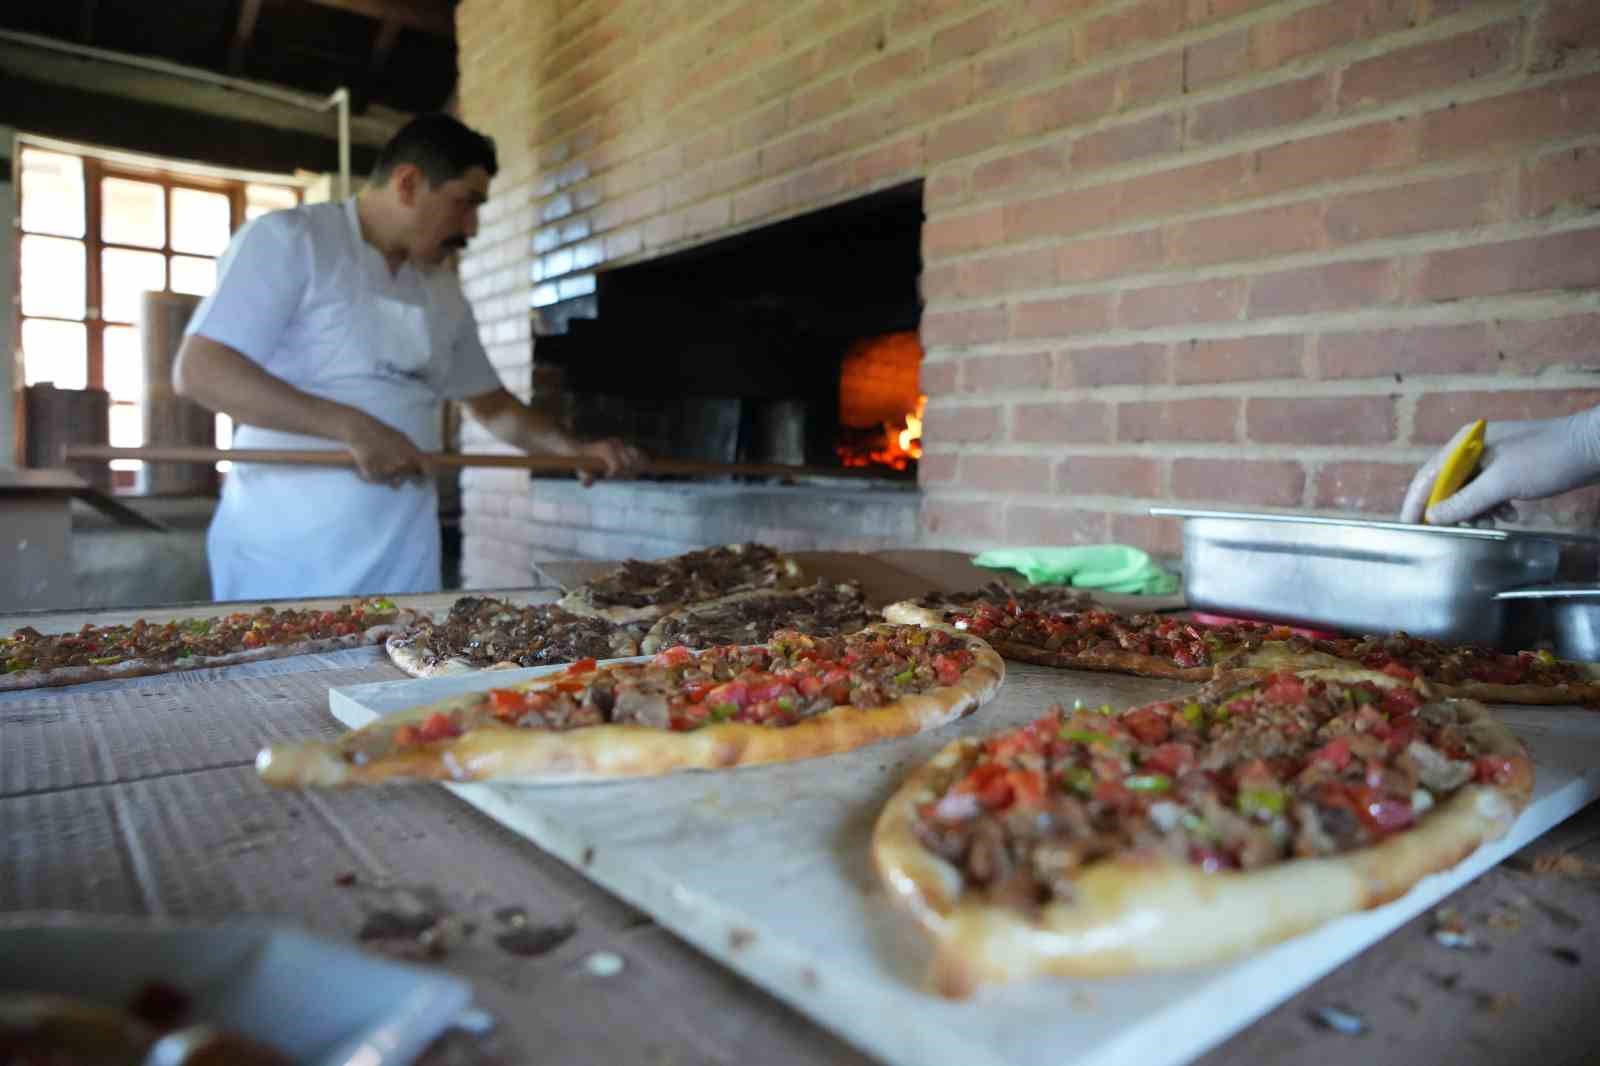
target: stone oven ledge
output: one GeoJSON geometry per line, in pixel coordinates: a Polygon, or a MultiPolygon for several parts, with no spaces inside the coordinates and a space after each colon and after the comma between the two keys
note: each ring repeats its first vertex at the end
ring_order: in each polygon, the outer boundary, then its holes
{"type": "Polygon", "coordinates": [[[657,558],[716,544],[755,540],[790,550],[876,550],[918,543],[921,495],[914,484],[841,482],[782,485],[717,482],[602,482],[586,489],[576,481],[537,479],[529,483],[527,499],[513,520],[497,519],[480,527],[469,518],[467,536],[495,540],[519,539],[521,543],[494,553],[502,558],[526,552],[531,561],[571,558],[657,558]]]}

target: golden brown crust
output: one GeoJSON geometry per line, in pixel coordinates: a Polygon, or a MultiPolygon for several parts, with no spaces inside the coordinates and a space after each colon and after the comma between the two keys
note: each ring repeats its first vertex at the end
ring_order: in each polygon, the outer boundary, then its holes
{"type": "Polygon", "coordinates": [[[1504,834],[1532,795],[1533,767],[1519,741],[1481,705],[1462,700],[1457,706],[1460,720],[1486,752],[1509,757],[1513,775],[1505,785],[1469,784],[1432,809],[1414,828],[1392,835],[1374,846],[1321,858],[1293,860],[1252,871],[1211,873],[1176,863],[1142,864],[1126,860],[1096,862],[1075,880],[1076,901],[1046,904],[1035,917],[967,893],[961,871],[922,845],[913,831],[919,805],[937,796],[978,757],[982,739],[964,738],[951,743],[901,785],[879,816],[872,839],[872,859],[892,898],[910,911],[938,942],[930,982],[944,996],[965,997],[982,983],[1015,980],[1043,974],[1094,977],[1167,970],[1218,962],[1308,931],[1338,916],[1380,905],[1401,895],[1425,875],[1449,868],[1483,844],[1504,834]]]}
{"type": "MultiPolygon", "coordinates": [[[[1004,677],[1004,661],[980,639],[949,629],[970,645],[976,660],[955,685],[937,688],[874,708],[839,706],[790,726],[776,727],[726,721],[686,733],[625,724],[598,725],[565,731],[545,731],[498,725],[475,729],[463,736],[390,754],[359,765],[344,759],[338,742],[282,745],[262,750],[256,761],[261,778],[271,785],[334,787],[409,780],[513,780],[539,783],[656,775],[688,769],[719,769],[811,758],[844,752],[885,739],[912,734],[943,725],[979,707],[993,697],[1004,677]]],[[[480,693],[388,715],[363,729],[392,728],[481,697],[480,693]]]]}

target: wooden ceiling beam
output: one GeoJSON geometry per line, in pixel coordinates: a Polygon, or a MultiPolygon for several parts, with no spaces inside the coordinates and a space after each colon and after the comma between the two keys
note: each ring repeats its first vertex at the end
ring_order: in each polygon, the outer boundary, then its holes
{"type": "Polygon", "coordinates": [[[396,22],[402,27],[410,28],[438,36],[455,37],[453,7],[449,0],[306,0],[310,3],[353,13],[376,19],[396,22]]]}
{"type": "Polygon", "coordinates": [[[391,17],[383,20],[378,30],[368,62],[367,75],[369,82],[376,79],[386,65],[401,31],[403,27],[399,20],[391,17]]]}
{"type": "Polygon", "coordinates": [[[239,9],[229,53],[228,68],[231,73],[238,74],[242,69],[244,60],[251,44],[259,17],[262,0],[240,0],[239,9]]]}

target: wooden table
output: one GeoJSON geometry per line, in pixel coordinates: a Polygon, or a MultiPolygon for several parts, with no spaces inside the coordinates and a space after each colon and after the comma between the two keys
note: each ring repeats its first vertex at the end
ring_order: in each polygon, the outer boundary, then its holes
{"type": "MultiPolygon", "coordinates": [[[[863,1056],[785,1005],[696,952],[642,914],[436,787],[329,793],[271,791],[256,782],[253,755],[266,742],[339,732],[326,709],[327,688],[401,676],[375,650],[361,650],[239,667],[0,696],[0,911],[58,909],[210,921],[246,915],[272,916],[340,941],[356,940],[375,914],[428,910],[474,928],[431,963],[467,976],[499,1027],[484,1037],[451,1032],[425,1056],[429,1064],[540,1062],[690,1063],[866,1063],[863,1056]],[[518,955],[495,943],[507,908],[519,908],[530,926],[573,926],[572,937],[539,955],[518,955]],[[625,965],[614,976],[596,977],[585,963],[597,953],[614,953],[625,965]]],[[[1591,1062],[1600,1016],[1592,1009],[1600,968],[1600,809],[1591,808],[1451,898],[1486,952],[1450,951],[1429,937],[1427,917],[1409,924],[1199,1060],[1207,1064],[1591,1062]],[[1352,1010],[1370,1027],[1362,1037],[1334,1034],[1307,1021],[1323,1005],[1352,1010]],[[1557,871],[1535,872],[1562,855],[1557,871]]],[[[22,623],[58,630],[133,612],[0,618],[0,633],[22,623]]],[[[435,610],[455,599],[446,594],[406,601],[435,610]]]]}

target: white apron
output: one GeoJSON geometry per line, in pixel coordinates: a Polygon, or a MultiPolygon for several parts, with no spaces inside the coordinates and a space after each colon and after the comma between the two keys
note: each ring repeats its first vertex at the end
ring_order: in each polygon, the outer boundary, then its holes
{"type": "MultiPolygon", "coordinates": [[[[215,600],[387,594],[436,591],[442,583],[437,497],[431,477],[393,486],[363,482],[352,469],[236,464],[225,479],[221,502],[206,539],[215,600]]],[[[356,406],[405,434],[424,452],[440,449],[440,395],[428,378],[435,345],[421,287],[395,283],[374,253],[353,266],[359,291],[347,307],[351,325],[337,365],[306,390],[356,406]]],[[[239,448],[345,450],[340,442],[241,425],[232,443],[239,448]]]]}

